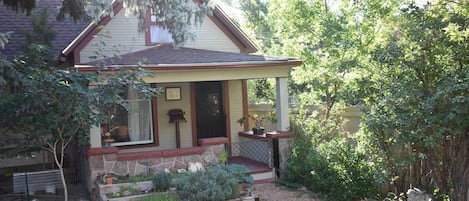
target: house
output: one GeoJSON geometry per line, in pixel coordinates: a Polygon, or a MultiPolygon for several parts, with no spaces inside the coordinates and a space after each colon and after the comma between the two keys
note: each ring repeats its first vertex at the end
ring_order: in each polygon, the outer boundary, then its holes
{"type": "Polygon", "coordinates": [[[93,193],[94,183],[99,176],[108,173],[131,176],[151,172],[171,170],[187,169],[189,162],[199,162],[205,165],[218,164],[220,155],[226,150],[228,154],[228,162],[242,164],[250,168],[257,182],[273,181],[289,151],[288,144],[289,111],[287,81],[289,74],[289,68],[301,65],[301,60],[285,57],[273,57],[251,54],[257,51],[256,47],[219,7],[213,7],[213,15],[206,16],[201,26],[192,28],[197,37],[194,41],[189,41],[179,48],[174,48],[167,33],[152,22],[151,13],[146,16],[146,30],[143,34],[137,31],[137,17],[126,16],[121,3],[115,3],[114,8],[114,16],[104,18],[96,24],[90,24],[64,48],[61,54],[72,64],[71,69],[86,72],[95,72],[110,73],[121,68],[139,66],[153,73],[144,79],[150,86],[164,89],[163,93],[151,100],[142,99],[136,92],[129,89],[123,95],[130,102],[131,110],[125,111],[117,108],[110,123],[99,127],[93,127],[90,131],[90,145],[87,149],[82,165],[88,190],[93,193]],[[277,124],[262,135],[253,135],[248,121],[240,126],[239,119],[248,115],[247,79],[276,78],[276,106],[277,124]],[[102,57],[96,58],[96,52],[102,57]]]}

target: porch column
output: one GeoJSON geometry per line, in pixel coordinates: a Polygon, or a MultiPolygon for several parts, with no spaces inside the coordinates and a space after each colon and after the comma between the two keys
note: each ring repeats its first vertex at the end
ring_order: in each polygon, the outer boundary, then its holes
{"type": "Polygon", "coordinates": [[[288,96],[289,98],[288,89],[287,78],[283,78],[277,77],[276,80],[276,102],[277,124],[277,131],[288,131],[289,125],[289,111],[288,96]]]}
{"type": "Polygon", "coordinates": [[[93,126],[90,129],[90,147],[95,148],[100,147],[98,148],[102,147],[101,140],[101,127],[93,126]]]}

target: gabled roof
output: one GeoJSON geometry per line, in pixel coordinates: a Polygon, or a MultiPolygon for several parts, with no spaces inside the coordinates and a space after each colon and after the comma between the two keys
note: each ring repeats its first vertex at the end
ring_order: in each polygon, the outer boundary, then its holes
{"type": "Polygon", "coordinates": [[[61,5],[62,1],[54,0],[42,0],[37,2],[37,4],[30,17],[7,8],[0,2],[0,33],[4,33],[9,31],[13,31],[12,37],[5,49],[0,49],[0,52],[8,58],[6,59],[11,59],[15,56],[21,53],[24,37],[23,33],[26,31],[32,31],[31,20],[32,16],[36,15],[42,11],[42,9],[47,8],[49,15],[49,22],[57,33],[53,41],[53,45],[51,48],[51,54],[59,56],[64,48],[89,24],[89,22],[79,21],[75,22],[71,19],[65,19],[59,22],[56,18],[58,10],[61,5]]]}
{"type": "MultiPolygon", "coordinates": [[[[254,43],[250,40],[247,36],[222,10],[219,6],[215,6],[212,10],[214,14],[209,16],[209,19],[213,21],[241,50],[241,52],[252,53],[258,50],[254,43]]],[[[91,36],[96,34],[100,31],[98,27],[106,25],[112,18],[109,16],[105,17],[99,22],[95,24],[89,24],[69,45],[61,52],[65,55],[68,55],[72,52],[78,47],[83,46],[81,43],[91,36]]],[[[122,10],[123,6],[121,2],[114,4],[114,9],[115,15],[122,10]]]]}
{"type": "Polygon", "coordinates": [[[70,69],[86,72],[105,71],[111,71],[118,70],[122,68],[133,68],[139,66],[149,70],[188,70],[219,69],[240,68],[279,67],[289,67],[301,65],[302,61],[294,58],[280,57],[275,57],[256,55],[244,53],[238,53],[224,52],[190,48],[180,48],[176,49],[170,44],[164,44],[143,50],[122,55],[118,57],[105,59],[78,65],[70,69]]]}
{"type": "Polygon", "coordinates": [[[216,51],[181,47],[182,48],[175,49],[172,44],[163,44],[139,51],[121,55],[115,58],[110,58],[102,60],[86,63],[91,65],[104,64],[111,65],[113,64],[133,66],[132,65],[142,64],[148,66],[152,66],[170,64],[189,64],[214,63],[245,62],[255,61],[260,62],[285,61],[292,60],[289,58],[273,57],[243,53],[236,53],[216,51]]]}

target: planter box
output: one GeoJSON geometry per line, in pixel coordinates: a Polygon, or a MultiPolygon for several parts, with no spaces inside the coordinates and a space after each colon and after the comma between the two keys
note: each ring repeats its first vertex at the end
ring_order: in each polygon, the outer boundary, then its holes
{"type": "Polygon", "coordinates": [[[112,194],[118,192],[123,188],[129,188],[129,187],[137,189],[141,192],[149,192],[153,189],[153,185],[152,181],[141,181],[143,182],[129,183],[108,184],[102,185],[104,184],[98,184],[99,193],[101,201],[123,201],[134,200],[134,199],[147,196],[152,195],[152,193],[133,195],[121,197],[114,198],[110,198],[105,194],[112,194]]]}
{"type": "Polygon", "coordinates": [[[149,194],[144,194],[136,195],[126,196],[114,198],[109,198],[105,195],[107,194],[100,194],[100,197],[101,201],[133,201],[137,199],[137,198],[141,198],[152,195],[157,194],[155,193],[147,193],[149,194]]]}

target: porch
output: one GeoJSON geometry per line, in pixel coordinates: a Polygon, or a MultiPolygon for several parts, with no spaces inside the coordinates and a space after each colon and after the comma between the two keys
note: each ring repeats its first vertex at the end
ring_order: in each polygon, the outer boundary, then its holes
{"type": "Polygon", "coordinates": [[[244,166],[249,169],[256,183],[273,182],[276,178],[280,176],[280,172],[286,159],[285,150],[289,148],[288,133],[267,132],[267,133],[260,135],[255,135],[249,131],[247,132],[239,132],[239,142],[234,142],[227,144],[226,148],[229,153],[228,164],[236,164],[244,166]],[[281,150],[285,151],[282,154],[281,150]]]}

